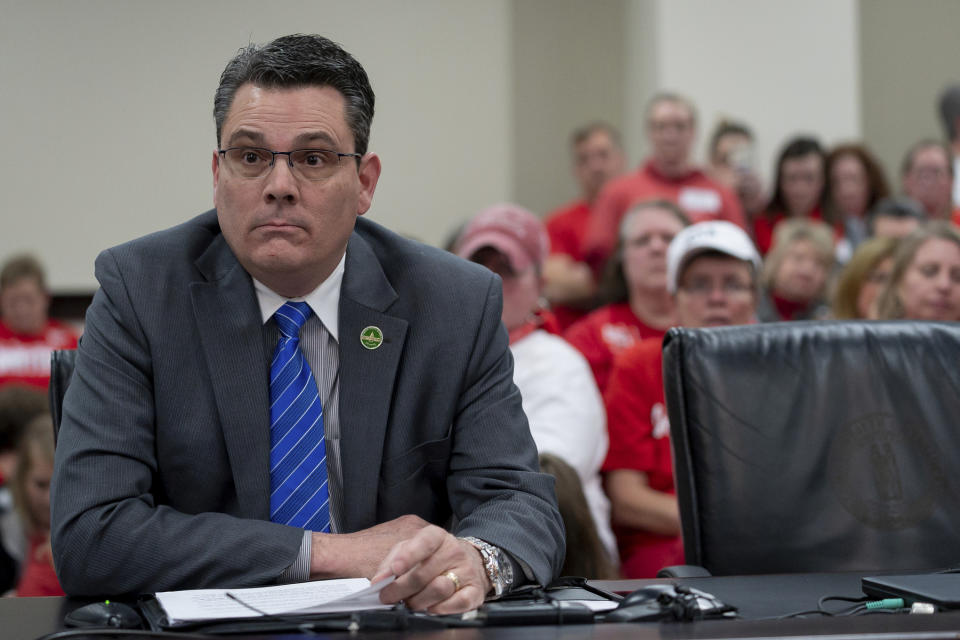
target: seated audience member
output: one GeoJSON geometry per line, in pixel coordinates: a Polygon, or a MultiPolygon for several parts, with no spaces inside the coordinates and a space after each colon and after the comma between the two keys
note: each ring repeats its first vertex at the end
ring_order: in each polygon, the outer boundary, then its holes
{"type": "MultiPolygon", "coordinates": [[[[960,85],[952,85],[945,88],[939,97],[939,109],[944,132],[949,143],[952,156],[953,175],[957,176],[960,171],[960,85]]],[[[960,207],[960,181],[955,180],[953,187],[953,203],[955,207],[960,207]]]]}
{"type": "Polygon", "coordinates": [[[933,221],[900,241],[893,255],[893,265],[889,281],[879,298],[878,314],[881,319],[903,319],[960,322],[960,234],[955,227],[944,221],[933,221]]]}
{"type": "Polygon", "coordinates": [[[877,319],[876,302],[879,294],[883,289],[889,279],[893,262],[892,257],[896,244],[896,239],[885,237],[875,237],[865,241],[858,246],[851,259],[844,267],[838,279],[833,297],[832,316],[836,319],[877,319]]]}
{"type": "Polygon", "coordinates": [[[805,219],[784,220],[775,233],[773,248],[765,260],[762,278],[763,291],[758,304],[757,318],[763,322],[820,319],[827,317],[829,312],[825,299],[828,280],[834,265],[833,233],[825,223],[805,219]]]}
{"type": "Polygon", "coordinates": [[[18,596],[49,596],[64,595],[54,570],[50,542],[50,484],[53,471],[54,449],[53,426],[50,416],[46,414],[34,418],[25,428],[19,447],[19,459],[14,478],[14,502],[22,521],[28,542],[27,551],[16,591],[18,596]]]}
{"type": "Polygon", "coordinates": [[[0,389],[0,594],[6,593],[15,587],[20,567],[26,553],[26,540],[23,533],[23,526],[16,512],[11,488],[17,467],[19,445],[26,426],[35,418],[49,411],[47,395],[33,387],[13,384],[0,389]]]}
{"type": "Polygon", "coordinates": [[[647,136],[652,153],[643,166],[634,172],[613,180],[601,190],[591,217],[586,244],[587,260],[596,273],[600,273],[615,248],[619,226],[625,213],[639,202],[657,199],[664,199],[675,203],[695,222],[718,219],[729,220],[745,228],[746,222],[738,197],[728,188],[712,179],[694,164],[692,155],[696,132],[696,115],[694,106],[688,99],[675,94],[663,93],[653,97],[648,104],[645,116],[647,136]]]}
{"type": "Polygon", "coordinates": [[[874,237],[902,238],[910,234],[926,221],[926,216],[920,204],[909,197],[901,196],[886,198],[877,203],[867,216],[867,230],[869,236],[874,237]]]}
{"type": "MultiPolygon", "coordinates": [[[[664,566],[683,564],[683,549],[678,508],[674,487],[669,432],[669,422],[664,399],[661,340],[651,337],[618,355],[605,396],[610,434],[610,450],[604,464],[605,486],[611,500],[614,526],[620,550],[623,572],[627,578],[651,578],[664,566]]],[[[681,231],[670,245],[668,260],[668,288],[676,301],[677,319],[680,325],[693,328],[746,324],[754,321],[760,258],[751,240],[744,231],[728,222],[718,221],[696,224],[681,231]]]]}
{"type": "Polygon", "coordinates": [[[296,34],[242,47],[224,68],[213,101],[216,146],[210,153],[215,208],[172,227],[103,251],[95,262],[99,288],[87,312],[85,330],[63,406],[51,495],[51,542],[60,585],[72,596],[124,595],[179,589],[258,586],[331,578],[396,579],[379,592],[380,601],[435,613],[463,613],[532,581],[548,585],[562,565],[565,542],[551,477],[539,472],[537,453],[515,384],[508,338],[501,321],[502,295],[500,279],[480,266],[401,236],[366,218],[383,167],[380,157],[368,148],[375,98],[367,73],[353,56],[324,36],[296,34]]]}
{"type": "Polygon", "coordinates": [[[822,209],[825,183],[825,153],[817,140],[809,137],[798,137],[788,141],[781,151],[776,164],[774,193],[766,208],[754,221],[754,238],[759,251],[764,255],[770,250],[776,225],[785,219],[804,218],[822,219],[823,215],[822,209]]]}
{"type": "Polygon", "coordinates": [[[867,237],[866,215],[881,199],[889,197],[889,188],[887,180],[879,163],[863,144],[845,144],[834,147],[826,157],[826,178],[824,220],[832,226],[842,225],[844,237],[852,249],[867,237]]]}
{"type": "Polygon", "coordinates": [[[951,221],[955,224],[960,224],[960,209],[955,209],[952,198],[954,180],[952,155],[948,146],[938,141],[926,139],[916,143],[908,149],[901,165],[901,183],[903,194],[919,202],[929,218],[951,221]]]}
{"type": "Polygon", "coordinates": [[[583,490],[581,479],[575,470],[560,457],[544,452],[540,456],[540,470],[555,477],[559,510],[565,526],[567,549],[563,567],[560,576],[579,576],[594,579],[617,579],[619,575],[610,559],[609,553],[599,538],[589,506],[583,490]]]}
{"type": "Polygon", "coordinates": [[[766,202],[763,186],[755,167],[754,140],[751,130],[744,124],[738,122],[723,120],[716,127],[711,137],[708,154],[709,160],[707,171],[714,180],[732,190],[738,197],[747,221],[752,225],[752,220],[763,208],[766,202]]]}
{"type": "Polygon", "coordinates": [[[550,241],[550,255],[544,264],[545,294],[562,330],[584,315],[595,301],[596,284],[593,272],[585,262],[584,243],[593,205],[600,190],[608,181],[624,173],[625,159],[619,132],[607,123],[597,122],[578,129],[572,136],[573,172],[581,194],[577,199],[546,215],[545,222],[550,241]]]}
{"type": "Polygon", "coordinates": [[[666,288],[666,250],[674,236],[689,223],[681,208],[668,201],[651,201],[636,205],[624,218],[620,226],[620,238],[601,285],[601,296],[610,302],[571,326],[563,336],[587,358],[600,391],[604,390],[615,355],[643,338],[660,337],[675,322],[674,303],[666,288]]]}
{"type": "Polygon", "coordinates": [[[456,253],[464,258],[483,265],[501,277],[503,290],[502,320],[509,334],[510,350],[514,359],[514,382],[520,391],[531,434],[540,453],[553,453],[571,465],[579,474],[600,538],[611,554],[615,554],[615,543],[609,522],[609,503],[603,491],[599,471],[607,450],[608,441],[602,399],[584,357],[563,339],[544,330],[540,303],[543,284],[542,268],[548,253],[549,241],[543,224],[532,212],[513,204],[499,204],[480,212],[467,225],[456,246],[456,253]]]}
{"type": "Polygon", "coordinates": [[[22,255],[9,259],[0,271],[0,386],[13,383],[25,384],[44,389],[48,388],[50,375],[50,351],[58,349],[72,349],[77,347],[77,335],[69,327],[48,318],[50,299],[46,287],[44,270],[33,256],[22,255]]]}

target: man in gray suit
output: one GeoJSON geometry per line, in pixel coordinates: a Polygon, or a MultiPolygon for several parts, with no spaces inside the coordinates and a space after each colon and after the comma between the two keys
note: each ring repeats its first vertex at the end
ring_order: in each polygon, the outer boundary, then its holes
{"type": "Polygon", "coordinates": [[[524,581],[550,582],[564,557],[563,533],[550,480],[537,472],[536,453],[514,384],[506,334],[500,323],[500,282],[485,269],[408,240],[364,219],[382,167],[376,154],[366,152],[374,98],[363,67],[339,46],[320,36],[291,36],[241,50],[222,74],[214,109],[219,147],[212,157],[215,209],[176,227],[103,251],[95,268],[101,286],[90,308],[73,378],[65,398],[52,491],[54,560],[62,585],[69,595],[114,595],[187,588],[248,586],[320,578],[398,576],[380,598],[435,612],[464,612],[524,581]]]}

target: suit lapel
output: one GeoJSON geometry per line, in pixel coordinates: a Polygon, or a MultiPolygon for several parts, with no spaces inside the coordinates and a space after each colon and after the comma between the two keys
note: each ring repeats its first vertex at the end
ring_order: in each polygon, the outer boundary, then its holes
{"type": "Polygon", "coordinates": [[[203,353],[206,359],[242,517],[269,519],[269,423],[268,376],[260,311],[250,277],[237,261],[220,234],[195,264],[208,280],[191,283],[191,294],[203,353]]]}
{"type": "Polygon", "coordinates": [[[391,406],[395,378],[407,331],[408,321],[383,312],[397,299],[397,294],[387,279],[373,250],[358,234],[354,233],[348,246],[340,301],[339,320],[341,465],[343,479],[344,509],[342,530],[352,531],[376,524],[376,501],[384,439],[391,406]],[[378,347],[371,349],[360,343],[361,332],[368,327],[378,328],[384,339],[378,347]]]}

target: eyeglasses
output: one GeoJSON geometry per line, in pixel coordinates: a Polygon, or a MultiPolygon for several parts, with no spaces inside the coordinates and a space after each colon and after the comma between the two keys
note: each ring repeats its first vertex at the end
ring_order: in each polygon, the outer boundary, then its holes
{"type": "Polygon", "coordinates": [[[709,280],[695,280],[687,284],[681,285],[680,289],[690,295],[706,297],[713,293],[714,290],[718,288],[725,294],[731,296],[743,295],[752,291],[753,289],[752,285],[737,281],[727,281],[719,283],[715,283],[709,280]]]}
{"type": "Polygon", "coordinates": [[[343,157],[362,158],[360,153],[344,153],[322,149],[299,149],[285,152],[256,147],[231,147],[226,149],[218,149],[218,152],[232,172],[243,178],[261,178],[273,168],[277,155],[287,155],[288,166],[297,177],[311,181],[320,181],[328,178],[336,172],[343,157]]]}

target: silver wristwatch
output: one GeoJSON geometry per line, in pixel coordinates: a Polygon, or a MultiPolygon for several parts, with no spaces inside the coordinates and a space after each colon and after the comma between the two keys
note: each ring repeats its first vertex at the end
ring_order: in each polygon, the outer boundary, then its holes
{"type": "Polygon", "coordinates": [[[499,598],[510,589],[514,582],[513,567],[510,560],[502,549],[477,538],[468,536],[461,539],[473,545],[481,554],[485,570],[492,587],[492,594],[494,598],[499,598]]]}

